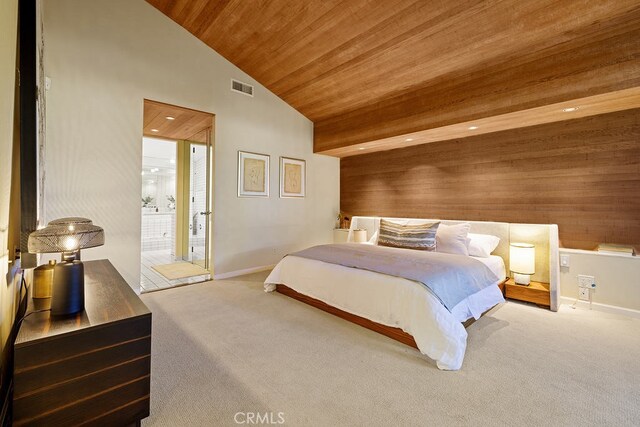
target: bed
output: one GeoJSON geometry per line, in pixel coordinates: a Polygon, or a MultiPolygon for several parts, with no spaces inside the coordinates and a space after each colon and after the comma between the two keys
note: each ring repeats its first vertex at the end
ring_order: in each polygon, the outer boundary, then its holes
{"type": "MultiPolygon", "coordinates": [[[[435,360],[438,368],[445,370],[457,370],[461,368],[466,350],[467,332],[465,326],[477,319],[488,310],[504,301],[501,287],[507,275],[508,249],[512,225],[505,223],[470,222],[472,232],[496,235],[501,239],[492,256],[474,259],[481,263],[500,280],[468,296],[449,308],[429,289],[413,280],[358,268],[351,267],[293,255],[287,256],[278,263],[265,282],[265,290],[279,292],[378,332],[418,349],[422,353],[435,360]]],[[[352,229],[366,229],[368,239],[375,235],[380,219],[369,217],[353,217],[352,229]]],[[[391,218],[391,221],[407,224],[428,222],[434,220],[391,218]]],[[[441,221],[449,225],[460,224],[460,221],[441,221]]],[[[463,255],[450,255],[457,258],[463,255]]]]}

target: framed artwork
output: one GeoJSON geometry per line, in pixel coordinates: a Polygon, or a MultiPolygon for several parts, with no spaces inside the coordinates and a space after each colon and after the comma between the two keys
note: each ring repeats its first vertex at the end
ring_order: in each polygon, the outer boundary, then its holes
{"type": "Polygon", "coordinates": [[[239,151],[238,154],[238,197],[269,197],[269,166],[270,156],[262,154],[239,151]]]}
{"type": "Polygon", "coordinates": [[[306,164],[305,160],[282,157],[280,157],[280,198],[296,198],[305,197],[306,185],[306,164]]]}

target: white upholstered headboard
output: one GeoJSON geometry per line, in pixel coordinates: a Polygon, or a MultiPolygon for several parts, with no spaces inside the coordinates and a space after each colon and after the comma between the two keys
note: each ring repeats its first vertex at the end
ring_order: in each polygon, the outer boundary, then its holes
{"type": "MultiPolygon", "coordinates": [[[[469,232],[473,233],[494,235],[500,238],[500,242],[493,254],[502,257],[509,272],[509,246],[511,242],[520,242],[531,243],[536,246],[536,273],[532,276],[532,280],[550,284],[551,298],[551,310],[557,311],[560,292],[559,285],[559,252],[558,227],[554,224],[514,224],[499,222],[425,219],[411,218],[391,218],[385,217],[384,219],[408,225],[439,221],[444,224],[451,225],[467,222],[471,225],[469,232]]],[[[353,229],[367,229],[367,239],[371,239],[379,227],[381,217],[375,217],[353,216],[347,241],[353,241],[353,229]]]]}

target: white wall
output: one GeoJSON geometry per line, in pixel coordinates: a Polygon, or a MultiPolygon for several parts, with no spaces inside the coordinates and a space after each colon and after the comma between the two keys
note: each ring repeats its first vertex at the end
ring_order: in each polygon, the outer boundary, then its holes
{"type": "Polygon", "coordinates": [[[633,310],[640,310],[640,257],[628,257],[600,254],[596,252],[565,249],[560,248],[560,254],[569,256],[570,263],[569,267],[561,267],[560,272],[561,294],[565,298],[565,302],[574,301],[578,296],[577,275],[583,275],[595,276],[596,288],[593,297],[593,303],[625,308],[633,310]]]}
{"type": "Polygon", "coordinates": [[[140,206],[143,102],[145,98],[214,113],[216,117],[215,144],[214,268],[216,274],[276,263],[286,252],[316,243],[329,242],[339,203],[339,159],[312,154],[313,124],[300,114],[143,0],[47,0],[44,4],[45,69],[52,82],[47,95],[46,204],[45,220],[68,215],[87,216],[106,229],[106,246],[83,251],[83,259],[109,258],[132,287],[138,288],[140,265],[140,206]],[[237,199],[236,174],[238,149],[271,154],[271,197],[267,199],[237,199]],[[281,155],[307,159],[307,196],[304,200],[278,199],[278,159],[281,155]],[[254,98],[230,92],[231,77],[256,85],[254,98]]]}

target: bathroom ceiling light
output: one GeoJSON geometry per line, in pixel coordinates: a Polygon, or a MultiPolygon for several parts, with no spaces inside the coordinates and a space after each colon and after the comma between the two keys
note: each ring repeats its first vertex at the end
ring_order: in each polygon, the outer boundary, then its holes
{"type": "Polygon", "coordinates": [[[175,120],[175,117],[169,116],[164,117],[168,120],[175,120]]]}
{"type": "Polygon", "coordinates": [[[561,111],[566,112],[573,112],[577,110],[578,110],[579,107],[567,107],[569,108],[565,108],[561,111]]]}

